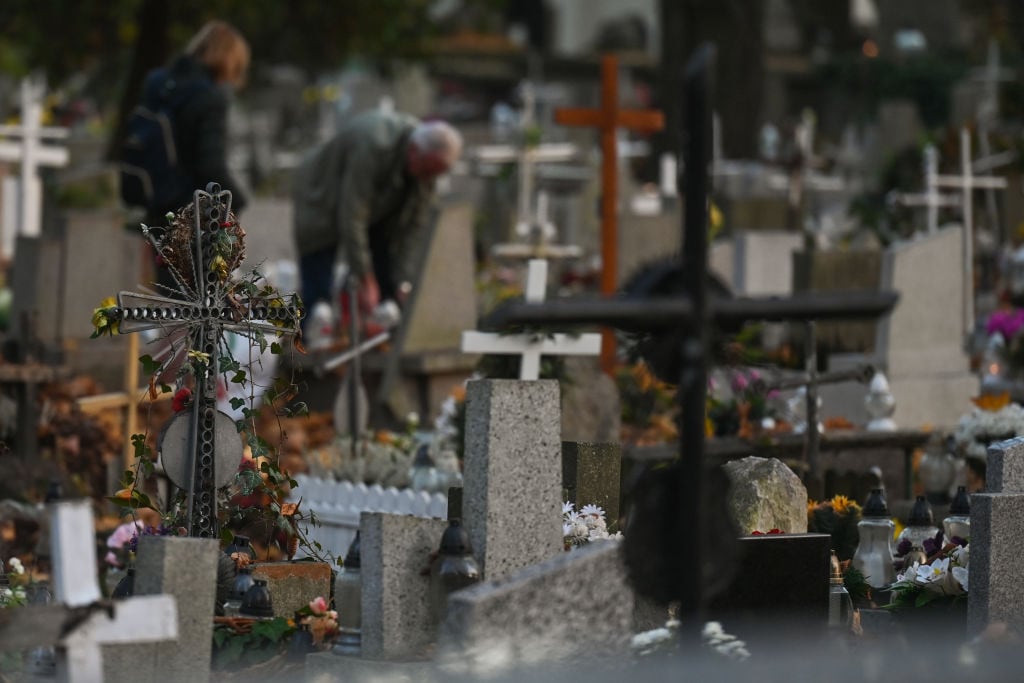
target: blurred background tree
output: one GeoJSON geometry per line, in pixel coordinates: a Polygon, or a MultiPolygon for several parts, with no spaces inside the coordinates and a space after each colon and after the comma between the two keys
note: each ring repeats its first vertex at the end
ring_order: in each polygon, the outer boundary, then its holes
{"type": "MultiPolygon", "coordinates": [[[[314,74],[341,67],[347,57],[357,54],[366,61],[385,67],[390,61],[422,58],[434,33],[429,14],[431,0],[350,0],[328,3],[317,0],[247,0],[241,3],[236,0],[84,0],[6,0],[0,4],[0,71],[16,77],[42,71],[51,85],[64,83],[71,77],[102,106],[116,106],[108,149],[117,149],[122,122],[138,100],[143,79],[147,71],[168,61],[205,21],[216,18],[227,20],[239,28],[251,43],[253,54],[250,81],[258,82],[263,67],[286,62],[314,74]]],[[[502,8],[506,0],[464,0],[463,4],[502,8]]]]}

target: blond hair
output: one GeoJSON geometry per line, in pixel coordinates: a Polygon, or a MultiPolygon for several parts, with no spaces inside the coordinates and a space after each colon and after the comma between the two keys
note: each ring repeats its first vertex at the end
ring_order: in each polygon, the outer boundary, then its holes
{"type": "Polygon", "coordinates": [[[238,30],[226,22],[215,20],[205,24],[188,43],[185,53],[207,66],[213,73],[215,82],[226,83],[238,88],[245,84],[250,60],[250,49],[248,43],[238,30]]]}

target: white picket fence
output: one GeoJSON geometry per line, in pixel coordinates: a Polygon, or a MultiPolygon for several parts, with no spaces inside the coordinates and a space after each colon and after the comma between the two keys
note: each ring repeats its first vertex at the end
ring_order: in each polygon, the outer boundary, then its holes
{"type": "MultiPolygon", "coordinates": [[[[419,517],[443,519],[447,517],[447,496],[439,493],[430,493],[408,489],[384,488],[379,485],[369,486],[296,474],[295,478],[299,485],[291,493],[292,503],[302,499],[302,510],[314,512],[320,526],[308,525],[306,532],[308,539],[318,541],[326,552],[343,558],[359,527],[361,511],[411,515],[419,517]]],[[[300,546],[297,556],[306,554],[300,546]]]]}

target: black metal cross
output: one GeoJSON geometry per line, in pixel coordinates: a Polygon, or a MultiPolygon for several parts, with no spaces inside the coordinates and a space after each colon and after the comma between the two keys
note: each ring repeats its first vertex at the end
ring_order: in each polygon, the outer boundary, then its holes
{"type": "Polygon", "coordinates": [[[257,341],[263,333],[290,335],[297,333],[302,311],[297,295],[281,295],[267,288],[244,287],[231,278],[231,271],[244,259],[244,234],[232,220],[230,192],[211,182],[206,191],[196,190],[193,201],[191,235],[184,225],[172,239],[168,233],[158,236],[148,229],[143,232],[167,264],[179,286],[178,298],[128,292],[118,293],[118,308],[111,312],[122,334],[158,329],[165,333],[171,358],[182,356],[193,367],[194,384],[191,409],[173,418],[165,432],[161,457],[172,481],[187,492],[187,528],[191,537],[216,537],[218,533],[216,489],[227,484],[235,474],[243,451],[233,419],[217,410],[217,388],[223,332],[234,331],[257,341]],[[188,249],[187,256],[173,252],[188,249]]]}
{"type": "MultiPolygon", "coordinates": [[[[669,333],[682,329],[681,357],[684,363],[678,391],[681,413],[678,529],[701,530],[708,524],[704,448],[709,335],[712,326],[741,323],[748,320],[797,321],[878,317],[893,310],[899,295],[875,292],[808,293],[786,298],[741,298],[720,300],[709,306],[707,287],[707,200],[709,188],[711,71],[716,57],[712,44],[702,45],[686,67],[683,87],[684,107],[687,125],[683,142],[684,178],[680,188],[685,199],[682,264],[684,296],[636,301],[619,299],[559,300],[541,304],[509,303],[489,315],[489,323],[496,326],[597,324],[624,329],[669,333]]],[[[698,637],[707,596],[703,576],[706,548],[702,548],[701,533],[693,533],[684,538],[664,539],[665,544],[685,548],[686,562],[681,565],[680,575],[667,578],[679,584],[676,594],[681,603],[681,617],[685,626],[683,638],[698,637]]]]}

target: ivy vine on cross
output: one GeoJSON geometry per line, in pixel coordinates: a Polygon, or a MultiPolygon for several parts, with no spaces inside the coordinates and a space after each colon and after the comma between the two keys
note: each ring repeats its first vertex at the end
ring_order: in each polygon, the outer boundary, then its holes
{"type": "Polygon", "coordinates": [[[176,369],[179,393],[190,375],[193,383],[190,405],[172,419],[164,431],[161,454],[165,470],[175,484],[186,491],[187,530],[192,537],[218,537],[216,490],[232,481],[244,452],[234,420],[217,409],[217,377],[222,373],[235,372],[230,381],[245,383],[245,373],[231,356],[223,336],[226,331],[240,333],[265,350],[267,343],[265,334],[296,335],[302,315],[301,301],[296,294],[282,295],[269,286],[257,287],[258,276],[249,280],[235,280],[230,275],[244,258],[244,234],[231,212],[231,193],[211,182],[206,191],[196,190],[192,205],[169,217],[171,225],[159,234],[143,225],[144,233],[174,277],[179,289],[164,296],[121,291],[116,306],[98,310],[93,320],[98,332],[135,333],[159,329],[168,345],[156,360],[148,356],[142,358],[147,370],[154,373],[150,391],[154,392],[157,374],[176,369]]]}

